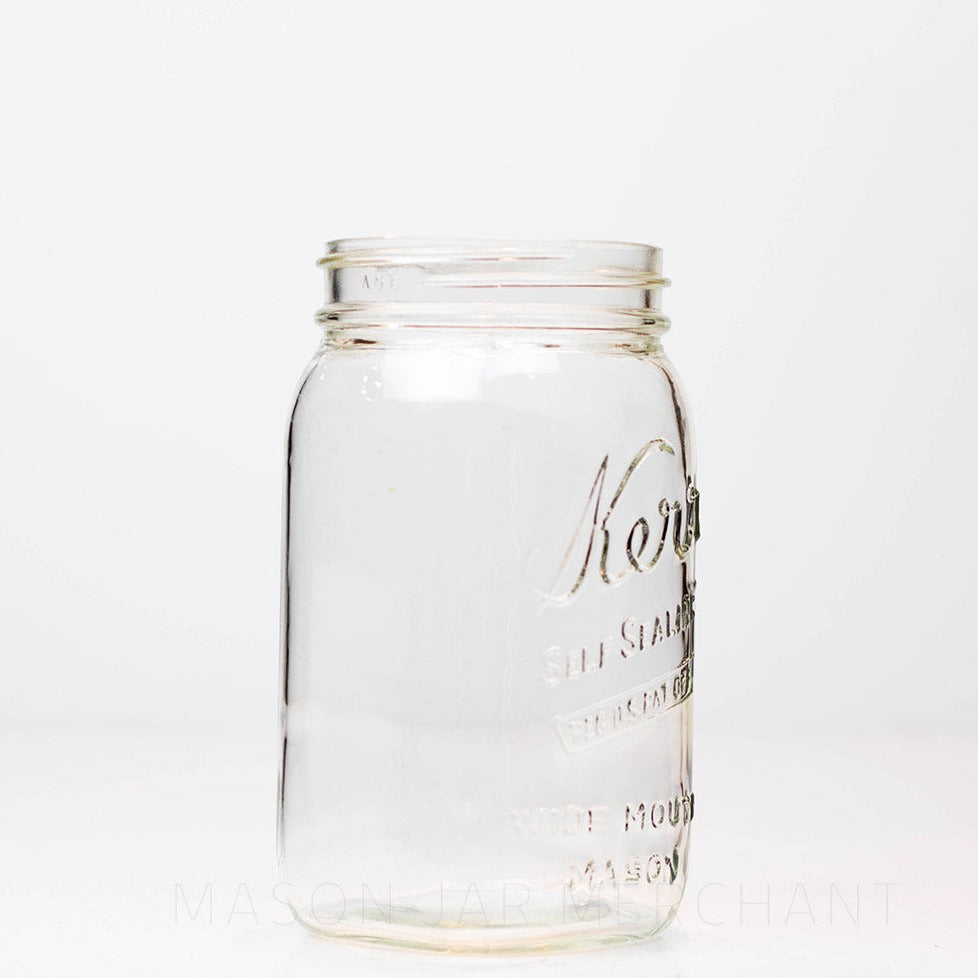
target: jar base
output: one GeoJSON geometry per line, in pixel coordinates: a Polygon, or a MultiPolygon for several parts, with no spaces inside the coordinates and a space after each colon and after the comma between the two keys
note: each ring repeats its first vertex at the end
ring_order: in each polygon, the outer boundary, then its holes
{"type": "Polygon", "coordinates": [[[678,905],[658,908],[653,905],[639,905],[592,907],[594,919],[569,921],[562,919],[520,924],[490,924],[467,926],[454,923],[418,923],[424,917],[418,908],[401,906],[379,916],[375,906],[372,915],[362,907],[344,913],[339,919],[325,911],[309,914],[290,904],[295,919],[315,935],[354,943],[447,954],[512,954],[587,950],[647,940],[663,932],[677,915],[678,905]]]}

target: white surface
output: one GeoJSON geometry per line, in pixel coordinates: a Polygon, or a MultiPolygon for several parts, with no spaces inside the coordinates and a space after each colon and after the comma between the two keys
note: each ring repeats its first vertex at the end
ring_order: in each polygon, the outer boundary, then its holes
{"type": "Polygon", "coordinates": [[[0,805],[3,832],[0,951],[5,974],[233,975],[237,976],[511,974],[574,976],[624,972],[678,976],[823,976],[826,972],[867,976],[972,975],[978,958],[973,877],[978,858],[974,829],[976,737],[764,739],[702,737],[698,746],[692,874],[680,920],[658,940],[633,947],[561,957],[449,958],[338,944],[306,933],[274,899],[273,804],[274,737],[212,730],[33,728],[6,730],[0,742],[0,775],[9,787],[0,805]],[[197,909],[208,885],[212,898],[197,909]]]}

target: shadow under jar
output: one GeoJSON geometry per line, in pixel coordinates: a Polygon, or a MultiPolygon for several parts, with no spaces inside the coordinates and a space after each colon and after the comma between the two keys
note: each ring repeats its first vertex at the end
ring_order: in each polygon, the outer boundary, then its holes
{"type": "Polygon", "coordinates": [[[297,919],[323,934],[426,948],[481,951],[580,947],[648,937],[670,922],[683,894],[693,811],[690,744],[695,607],[694,544],[699,535],[699,503],[686,405],[673,367],[662,350],[661,251],[650,246],[605,242],[512,242],[375,239],[333,241],[324,259],[328,301],[318,315],[325,336],[299,386],[288,437],[283,598],[282,765],[278,840],[283,878],[297,919]]]}

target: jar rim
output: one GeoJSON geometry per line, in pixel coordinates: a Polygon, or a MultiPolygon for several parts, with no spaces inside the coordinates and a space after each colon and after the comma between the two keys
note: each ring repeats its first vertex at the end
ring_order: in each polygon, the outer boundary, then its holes
{"type": "Polygon", "coordinates": [[[662,251],[657,247],[630,242],[574,240],[463,238],[378,237],[338,239],[327,244],[327,254],[318,261],[326,276],[326,303],[317,314],[317,321],[326,326],[383,325],[525,326],[559,328],[639,330],[646,333],[660,333],[668,329],[668,319],[662,315],[660,295],[670,281],[662,276],[662,251]]]}
{"type": "Polygon", "coordinates": [[[519,276],[521,285],[531,284],[523,276],[539,275],[542,284],[550,284],[557,280],[566,285],[613,284],[663,288],[671,284],[662,275],[662,248],[647,244],[617,240],[421,237],[380,236],[340,238],[327,242],[325,254],[316,264],[328,271],[365,266],[389,267],[419,265],[434,267],[461,265],[491,268],[493,276],[511,273],[519,276]]]}

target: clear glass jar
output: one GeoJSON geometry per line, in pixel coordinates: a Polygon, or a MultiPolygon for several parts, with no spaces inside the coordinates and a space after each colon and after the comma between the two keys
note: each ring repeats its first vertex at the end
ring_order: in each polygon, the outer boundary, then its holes
{"type": "Polygon", "coordinates": [[[325,336],[298,390],[288,441],[283,612],[283,760],[279,836],[282,871],[297,919],[327,934],[425,947],[474,950],[567,947],[647,937],[671,921],[683,893],[693,808],[690,750],[695,581],[693,556],[700,525],[693,450],[684,397],[660,341],[669,321],[660,313],[661,251],[644,245],[600,242],[509,242],[376,239],[334,241],[324,258],[328,301],[318,316],[325,336]]]}

